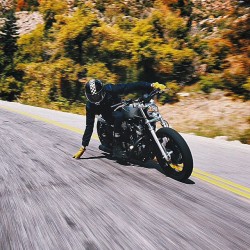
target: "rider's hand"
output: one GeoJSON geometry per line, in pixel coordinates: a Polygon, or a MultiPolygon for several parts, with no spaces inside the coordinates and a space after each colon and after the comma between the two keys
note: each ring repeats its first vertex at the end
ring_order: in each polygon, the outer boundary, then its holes
{"type": "Polygon", "coordinates": [[[84,152],[85,152],[86,148],[82,146],[79,150],[74,156],[73,154],[73,158],[78,159],[81,157],[84,152]]]}
{"type": "Polygon", "coordinates": [[[153,83],[152,82],[152,87],[155,89],[160,89],[162,91],[166,90],[166,86],[157,82],[153,83]]]}

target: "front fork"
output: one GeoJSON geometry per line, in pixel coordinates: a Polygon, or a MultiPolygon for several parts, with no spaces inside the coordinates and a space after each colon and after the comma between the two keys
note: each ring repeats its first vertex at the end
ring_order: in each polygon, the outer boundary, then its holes
{"type": "MultiPolygon", "coordinates": [[[[148,120],[142,108],[140,108],[140,110],[142,114],[145,119],[145,125],[146,123],[148,127],[150,132],[156,143],[164,159],[168,162],[172,161],[171,160],[171,154],[173,153],[172,151],[168,152],[165,151],[162,146],[155,132],[154,128],[151,124],[151,122],[155,122],[152,120],[148,120]]],[[[163,127],[168,127],[168,124],[161,118],[163,117],[159,117],[158,120],[159,122],[159,119],[163,127]]]]}

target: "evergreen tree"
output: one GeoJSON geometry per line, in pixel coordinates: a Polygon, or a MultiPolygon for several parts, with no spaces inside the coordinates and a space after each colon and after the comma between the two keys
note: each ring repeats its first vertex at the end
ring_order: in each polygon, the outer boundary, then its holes
{"type": "Polygon", "coordinates": [[[39,1],[37,0],[27,0],[27,3],[30,9],[34,8],[39,6],[39,1]]]}
{"type": "Polygon", "coordinates": [[[0,30],[0,98],[6,100],[11,101],[15,99],[20,94],[21,90],[21,84],[17,79],[18,73],[15,69],[14,62],[14,56],[17,49],[17,43],[18,35],[15,15],[13,10],[11,10],[6,13],[5,18],[5,22],[3,26],[0,30]]]}
{"type": "Polygon", "coordinates": [[[16,18],[13,11],[11,10],[6,14],[5,19],[5,23],[1,29],[0,32],[0,45],[2,57],[2,65],[1,70],[8,71],[13,71],[14,67],[13,63],[14,57],[14,55],[17,50],[18,29],[16,22],[16,18]]]}
{"type": "Polygon", "coordinates": [[[45,28],[46,32],[51,29],[51,28],[56,21],[55,16],[58,15],[65,14],[63,13],[67,12],[68,4],[66,0],[53,0],[55,1],[47,0],[42,0],[44,1],[40,1],[39,10],[40,12],[43,16],[45,23],[45,28]]]}

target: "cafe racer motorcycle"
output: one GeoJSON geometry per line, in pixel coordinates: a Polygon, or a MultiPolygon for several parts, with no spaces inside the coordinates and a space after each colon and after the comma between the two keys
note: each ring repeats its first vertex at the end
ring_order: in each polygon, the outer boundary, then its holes
{"type": "MultiPolygon", "coordinates": [[[[145,94],[141,98],[134,100],[124,100],[120,103],[113,105],[114,110],[122,110],[125,119],[122,124],[122,130],[121,134],[122,146],[127,156],[126,160],[138,160],[142,162],[150,160],[156,159],[161,167],[164,173],[172,178],[181,181],[188,179],[192,173],[193,169],[193,160],[191,152],[186,142],[180,134],[169,126],[168,122],[162,118],[158,108],[153,99],[154,96],[160,93],[160,90],[155,90],[149,94],[145,94]],[[161,128],[157,129],[156,123],[160,121],[161,128]]],[[[113,125],[109,124],[100,116],[97,123],[97,131],[101,144],[99,147],[100,150],[110,153],[112,152],[113,130],[113,125]]]]}

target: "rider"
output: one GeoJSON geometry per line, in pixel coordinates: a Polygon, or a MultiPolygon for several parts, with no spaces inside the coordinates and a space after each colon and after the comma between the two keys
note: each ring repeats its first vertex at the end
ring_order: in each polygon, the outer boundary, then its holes
{"type": "MultiPolygon", "coordinates": [[[[96,79],[92,79],[87,82],[85,89],[85,93],[88,100],[86,104],[86,128],[82,138],[82,145],[78,152],[72,157],[78,159],[79,159],[85,151],[88,145],[93,132],[94,123],[96,114],[101,114],[104,119],[109,123],[114,124],[113,143],[113,157],[118,158],[122,158],[124,155],[121,145],[120,135],[123,118],[122,112],[118,111],[113,111],[111,106],[122,101],[119,96],[121,94],[127,94],[133,91],[137,91],[142,90],[149,91],[153,89],[157,89],[164,90],[166,86],[157,82],[153,83],[141,82],[122,84],[115,84],[117,85],[110,84],[104,85],[101,80],[96,79]]],[[[79,79],[80,83],[84,79],[79,79]]]]}

